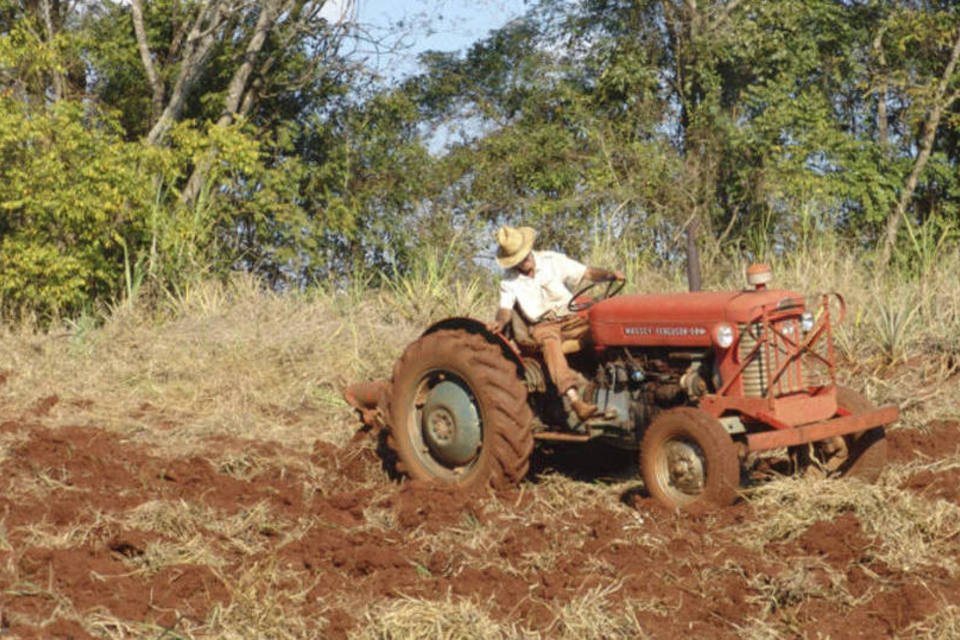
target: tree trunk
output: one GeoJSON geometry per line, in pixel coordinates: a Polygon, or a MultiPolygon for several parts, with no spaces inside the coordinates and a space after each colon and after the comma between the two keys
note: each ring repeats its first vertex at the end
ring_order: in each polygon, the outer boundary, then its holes
{"type": "Polygon", "coordinates": [[[156,144],[162,140],[181,114],[186,100],[205,67],[205,63],[216,41],[215,33],[222,24],[228,0],[209,0],[202,4],[186,40],[183,57],[180,66],[180,71],[175,82],[168,101],[156,122],[147,135],[147,143],[156,144]]]}
{"type": "Polygon", "coordinates": [[[960,31],[958,31],[952,53],[943,75],[938,84],[931,108],[924,123],[919,152],[893,212],[888,216],[884,236],[884,242],[879,259],[879,265],[884,268],[889,264],[895,244],[900,223],[912,199],[921,175],[930,157],[942,114],[958,97],[957,92],[945,97],[960,54],[960,31]]]}
{"type": "Polygon", "coordinates": [[[164,109],[165,88],[157,73],[150,51],[145,27],[142,0],[131,0],[131,11],[134,29],[140,55],[152,94],[152,111],[150,124],[151,128],[157,123],[164,109]]]}
{"type": "Polygon", "coordinates": [[[879,85],[877,89],[877,122],[878,142],[886,154],[889,138],[888,129],[889,131],[887,106],[888,94],[888,81],[886,60],[882,42],[886,27],[882,27],[878,30],[872,45],[878,62],[879,85]]]}
{"type": "MultiPolygon", "coordinates": [[[[251,37],[244,52],[243,61],[233,74],[224,99],[224,110],[217,122],[217,126],[225,126],[231,123],[238,114],[257,60],[271,31],[275,27],[284,7],[284,0],[270,0],[264,4],[251,37]]],[[[194,202],[199,194],[204,180],[217,154],[217,149],[211,149],[196,165],[181,195],[181,201],[187,204],[194,202]]]]}
{"type": "Polygon", "coordinates": [[[697,233],[699,225],[699,219],[697,214],[687,223],[685,231],[687,258],[687,275],[689,292],[701,291],[701,271],[700,256],[697,241],[697,233]]]}
{"type": "MultiPolygon", "coordinates": [[[[40,7],[47,40],[52,45],[58,30],[58,25],[55,25],[53,15],[56,11],[58,19],[60,7],[58,1],[52,8],[50,0],[41,0],[40,7]]],[[[66,82],[63,71],[54,66],[51,72],[52,76],[52,88],[54,101],[60,101],[65,97],[66,91],[66,82]]]]}

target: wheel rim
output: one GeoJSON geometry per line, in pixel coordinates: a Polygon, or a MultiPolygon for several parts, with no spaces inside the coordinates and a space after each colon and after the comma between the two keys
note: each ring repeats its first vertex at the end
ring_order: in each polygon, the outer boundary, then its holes
{"type": "Polygon", "coordinates": [[[410,431],[415,451],[423,464],[436,475],[444,477],[458,477],[470,470],[476,463],[482,446],[483,430],[477,401],[464,380],[448,372],[431,372],[422,378],[419,384],[411,417],[413,427],[410,431]]]}
{"type": "Polygon", "coordinates": [[[707,474],[707,460],[702,448],[694,441],[684,438],[672,438],[664,443],[656,463],[656,476],[658,483],[673,500],[680,503],[687,503],[699,497],[705,489],[707,474]]]}

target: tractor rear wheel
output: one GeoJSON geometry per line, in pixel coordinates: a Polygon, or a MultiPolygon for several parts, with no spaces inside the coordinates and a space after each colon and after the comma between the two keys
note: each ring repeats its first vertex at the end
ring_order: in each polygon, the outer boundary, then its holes
{"type": "Polygon", "coordinates": [[[415,479],[440,481],[468,489],[485,486],[499,487],[517,483],[526,475],[534,443],[531,428],[532,412],[527,402],[527,388],[517,374],[516,365],[504,356],[500,347],[479,334],[458,330],[441,330],[422,337],[408,346],[394,368],[389,406],[390,426],[387,444],[395,453],[397,470],[415,479]]]}
{"type": "MultiPolygon", "coordinates": [[[[840,454],[844,457],[837,467],[834,475],[856,477],[866,482],[875,482],[887,463],[887,446],[884,426],[879,426],[861,432],[844,436],[840,454]]],[[[875,409],[875,405],[860,393],[848,387],[838,386],[837,391],[838,406],[853,415],[864,413],[875,409]]],[[[830,465],[830,460],[821,459],[820,462],[826,466],[830,465]]]]}
{"type": "Polygon", "coordinates": [[[696,408],[682,407],[663,412],[651,423],[643,437],[641,445],[641,470],[645,484],[652,497],[669,507],[695,511],[732,504],[736,500],[740,477],[740,462],[736,446],[730,436],[716,418],[696,408]]]}

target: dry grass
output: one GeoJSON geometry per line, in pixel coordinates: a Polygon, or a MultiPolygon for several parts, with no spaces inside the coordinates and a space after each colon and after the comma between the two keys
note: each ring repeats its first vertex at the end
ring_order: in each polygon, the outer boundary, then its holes
{"type": "Polygon", "coordinates": [[[796,606],[811,598],[820,598],[850,606],[857,602],[845,588],[846,576],[818,558],[801,559],[790,569],[775,575],[758,574],[748,577],[747,583],[754,593],[746,598],[748,602],[759,603],[765,616],[796,606]]]}
{"type": "MultiPolygon", "coordinates": [[[[162,447],[172,440],[178,452],[208,435],[223,434],[303,446],[318,437],[341,444],[350,436],[353,423],[338,392],[347,381],[384,377],[405,345],[431,320],[458,312],[485,318],[493,314],[493,289],[479,280],[455,281],[445,269],[450,257],[438,257],[379,293],[357,290],[278,294],[266,291],[250,278],[238,276],[227,285],[202,284],[167,302],[159,317],[134,305],[122,305],[100,325],[88,317],[43,334],[26,327],[1,329],[0,360],[10,374],[3,390],[8,408],[25,412],[40,398],[55,395],[82,405],[57,405],[49,417],[62,422],[83,420],[162,447]],[[156,437],[158,424],[165,427],[164,437],[156,437]]],[[[954,275],[960,270],[960,256],[946,253],[920,281],[877,277],[851,253],[821,250],[774,261],[777,284],[805,292],[840,290],[848,300],[848,320],[837,330],[836,343],[846,362],[840,373],[879,401],[894,401],[905,410],[905,423],[916,426],[934,415],[958,416],[947,382],[960,371],[960,291],[954,275]]],[[[683,290],[683,279],[679,272],[657,272],[634,264],[631,289],[646,291],[683,290]]],[[[708,288],[742,287],[742,265],[726,262],[723,268],[706,270],[708,288]]]]}
{"type": "Polygon", "coordinates": [[[659,611],[659,605],[655,603],[629,602],[619,602],[613,597],[622,586],[614,583],[609,585],[594,588],[566,603],[556,607],[556,621],[554,626],[545,632],[545,637],[555,637],[567,640],[604,640],[608,638],[633,638],[639,640],[654,637],[641,624],[637,618],[637,613],[642,610],[652,610],[659,611]]]}
{"type": "Polygon", "coordinates": [[[653,637],[636,618],[639,611],[661,611],[659,603],[623,602],[614,597],[620,586],[615,584],[593,588],[567,602],[552,607],[554,621],[544,632],[535,631],[518,624],[498,621],[492,613],[494,605],[448,594],[442,599],[424,599],[404,597],[374,604],[365,611],[362,628],[350,636],[351,640],[411,640],[417,638],[438,638],[446,640],[511,640],[516,639],[539,640],[547,638],[562,640],[605,640],[613,638],[627,638],[640,640],[653,637]]]}
{"type": "Polygon", "coordinates": [[[65,331],[40,334],[23,329],[2,339],[0,358],[12,372],[5,389],[7,405],[25,412],[40,397],[56,395],[63,399],[93,402],[88,406],[55,406],[49,417],[75,423],[78,419],[115,430],[158,447],[170,445],[182,454],[186,447],[214,434],[304,446],[319,437],[341,444],[352,434],[352,421],[338,390],[354,378],[377,377],[388,371],[400,348],[416,334],[413,325],[397,325],[374,297],[348,305],[341,295],[296,296],[267,293],[245,278],[238,278],[226,287],[208,283],[174,302],[167,318],[159,323],[136,308],[127,309],[95,329],[82,322],[65,331]],[[165,427],[163,437],[157,437],[158,425],[165,427]]]}
{"type": "Polygon", "coordinates": [[[48,601],[53,604],[52,611],[46,616],[33,618],[30,622],[39,627],[43,627],[58,619],[76,620],[77,616],[71,600],[52,586],[49,580],[47,585],[17,580],[8,585],[2,594],[6,597],[30,597],[48,601]]]}
{"type": "MultiPolygon", "coordinates": [[[[446,276],[444,255],[381,291],[349,290],[275,294],[240,276],[227,285],[205,284],[168,299],[160,312],[126,304],[98,321],[86,318],[45,333],[22,327],[0,329],[0,361],[9,374],[1,389],[6,413],[53,427],[78,424],[106,428],[160,456],[201,455],[224,475],[246,482],[267,471],[301,477],[305,504],[349,489],[391,487],[382,477],[346,482],[336,465],[312,465],[307,457],[317,439],[344,446],[357,426],[339,391],[347,381],[387,377],[397,356],[430,320],[456,313],[491,317],[495,298],[482,280],[455,281],[446,276]],[[61,400],[45,415],[36,415],[37,401],[56,394],[61,400]],[[279,444],[271,453],[241,446],[244,440],[279,444]]],[[[44,521],[10,531],[0,519],[0,552],[24,545],[48,548],[79,546],[95,537],[95,526],[160,533],[139,556],[126,560],[131,570],[149,575],[176,564],[204,565],[222,576],[231,598],[202,619],[176,629],[180,638],[319,637],[328,623],[329,603],[309,601],[313,580],[280,564],[273,548],[303,538],[320,520],[281,518],[264,502],[227,515],[198,502],[154,499],[90,525],[55,527],[44,521]],[[243,557],[243,571],[230,563],[243,557]]],[[[846,379],[879,402],[895,402],[903,408],[905,428],[957,415],[960,315],[959,257],[944,256],[919,282],[877,278],[851,254],[825,250],[774,262],[779,284],[803,291],[841,290],[847,297],[849,317],[836,336],[846,379]]],[[[445,579],[465,568],[488,568],[531,581],[563,563],[565,550],[583,548],[592,535],[588,515],[601,509],[623,532],[611,544],[650,555],[670,544],[671,533],[653,525],[650,515],[625,505],[619,498],[638,484],[633,477],[586,482],[547,472],[524,486],[514,500],[482,500],[479,514],[438,529],[423,528],[404,534],[411,565],[424,565],[437,551],[450,551],[445,579]],[[497,553],[507,535],[532,523],[544,524],[545,547],[506,560],[497,553]]],[[[905,572],[940,565],[957,575],[960,506],[900,489],[904,478],[924,470],[940,472],[960,467],[960,457],[892,469],[878,485],[781,479],[751,491],[752,517],[719,535],[762,553],[765,543],[791,540],[818,521],[854,512],[868,536],[878,539],[871,556],[905,572]]],[[[639,620],[678,614],[665,601],[624,600],[616,563],[596,556],[585,563],[602,584],[544,604],[554,618],[548,630],[535,631],[498,611],[494,602],[442,592],[428,599],[392,596],[363,603],[346,594],[337,603],[361,621],[351,636],[357,640],[405,638],[644,638],[658,635],[639,620]]],[[[758,616],[731,631],[751,639],[791,636],[790,609],[813,598],[855,606],[842,574],[813,559],[779,575],[745,575],[758,616]]],[[[38,590],[59,602],[56,617],[79,621],[89,633],[102,638],[157,638],[166,631],[155,626],[116,618],[102,611],[75,613],[67,600],[44,586],[20,584],[9,588],[38,590]]],[[[29,470],[9,490],[39,501],[54,492],[71,492],[67,471],[54,466],[29,470]]],[[[957,636],[957,607],[945,606],[935,615],[910,627],[901,637],[946,638],[957,636]]],[[[651,270],[635,260],[627,268],[636,291],[682,290],[682,274],[651,270]]],[[[349,533],[398,530],[397,512],[390,505],[371,500],[349,533]]],[[[709,288],[741,286],[743,264],[707,270],[709,288]]],[[[28,435],[24,432],[0,433],[0,465],[28,435]]],[[[733,563],[723,572],[743,571],[733,563]]]]}
{"type": "Polygon", "coordinates": [[[272,560],[250,564],[239,576],[225,581],[231,596],[229,605],[215,608],[202,628],[195,636],[212,638],[247,638],[255,635],[283,640],[316,637],[326,624],[323,603],[311,603],[310,615],[291,615],[292,612],[302,612],[313,584],[305,581],[301,574],[281,568],[272,560]]]}
{"type": "Polygon", "coordinates": [[[62,466],[56,467],[38,466],[28,463],[28,469],[26,474],[13,479],[9,491],[13,495],[27,494],[38,500],[42,500],[55,491],[77,491],[70,484],[70,473],[62,466]]]}
{"type": "Polygon", "coordinates": [[[936,613],[921,621],[911,625],[898,634],[897,638],[905,640],[950,640],[960,637],[960,607],[953,605],[948,605],[936,613]]]}
{"type": "Polygon", "coordinates": [[[104,611],[95,611],[79,619],[84,628],[94,636],[116,640],[154,640],[158,638],[180,638],[184,640],[242,640],[248,638],[274,638],[278,640],[295,640],[312,637],[321,637],[326,621],[323,616],[324,606],[313,603],[310,616],[290,615],[302,608],[306,602],[311,585],[304,583],[301,576],[280,569],[269,562],[259,562],[252,564],[237,577],[224,580],[231,597],[229,604],[214,606],[205,620],[196,621],[188,617],[180,617],[175,628],[166,628],[153,624],[119,619],[104,611]]]}
{"type": "Polygon", "coordinates": [[[303,532],[304,525],[278,519],[266,503],[261,502],[247,509],[242,509],[231,515],[221,514],[205,505],[183,501],[147,501],[114,521],[122,528],[156,532],[170,540],[149,544],[143,555],[134,560],[135,565],[151,570],[177,564],[199,564],[222,568],[224,562],[218,549],[248,557],[256,557],[273,543],[273,536],[299,537],[303,532]],[[220,540],[219,544],[211,544],[213,539],[220,540]]]}
{"type": "Polygon", "coordinates": [[[959,568],[956,559],[958,549],[956,539],[960,532],[960,506],[943,500],[930,500],[898,487],[906,472],[900,470],[887,474],[878,484],[865,484],[855,480],[829,482],[800,478],[786,478],[774,481],[753,490],[749,499],[757,511],[756,516],[743,524],[736,534],[750,546],[760,551],[768,542],[792,540],[818,521],[829,521],[844,513],[852,513],[857,516],[866,535],[876,540],[876,547],[867,551],[871,556],[904,571],[933,566],[942,567],[955,574],[959,568]]]}
{"type": "Polygon", "coordinates": [[[374,604],[364,614],[360,630],[350,635],[351,640],[409,640],[415,638],[435,638],[443,640],[502,640],[529,637],[517,628],[504,626],[492,618],[487,607],[465,598],[454,597],[448,593],[444,599],[428,600],[403,597],[374,604]]]}
{"type": "Polygon", "coordinates": [[[0,465],[4,464],[10,457],[12,451],[28,439],[28,434],[25,429],[0,434],[0,465]]]}
{"type": "MultiPolygon", "coordinates": [[[[28,546],[53,549],[64,549],[82,546],[96,537],[96,532],[104,523],[103,518],[97,517],[94,521],[87,523],[55,526],[48,522],[33,523],[17,530],[20,544],[24,544],[28,546]]],[[[8,550],[13,550],[7,542],[8,550]]]]}

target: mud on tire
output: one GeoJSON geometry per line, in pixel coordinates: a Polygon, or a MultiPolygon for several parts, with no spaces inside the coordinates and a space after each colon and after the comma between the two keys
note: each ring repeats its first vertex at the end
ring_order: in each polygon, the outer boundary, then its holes
{"type": "Polygon", "coordinates": [[[652,497],[667,506],[692,511],[698,511],[731,504],[736,500],[740,477],[740,463],[736,446],[729,435],[715,418],[696,408],[682,407],[662,412],[649,426],[642,439],[640,455],[641,470],[645,484],[652,497]]]}
{"type": "Polygon", "coordinates": [[[500,346],[481,335],[460,330],[441,330],[422,337],[409,345],[394,367],[389,406],[389,432],[385,444],[396,454],[396,470],[415,479],[444,481],[467,489],[485,486],[500,487],[517,483],[526,475],[534,444],[531,428],[532,412],[527,403],[526,386],[517,374],[516,365],[504,356],[500,346]]]}

